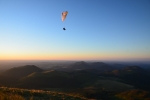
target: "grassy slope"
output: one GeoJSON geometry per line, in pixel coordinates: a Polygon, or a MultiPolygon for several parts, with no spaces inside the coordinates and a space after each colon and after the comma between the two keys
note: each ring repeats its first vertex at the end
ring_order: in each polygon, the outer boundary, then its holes
{"type": "Polygon", "coordinates": [[[25,89],[13,88],[1,87],[0,90],[0,100],[86,100],[86,98],[82,96],[74,94],[65,93],[57,92],[50,91],[36,90],[31,90],[25,89]]]}

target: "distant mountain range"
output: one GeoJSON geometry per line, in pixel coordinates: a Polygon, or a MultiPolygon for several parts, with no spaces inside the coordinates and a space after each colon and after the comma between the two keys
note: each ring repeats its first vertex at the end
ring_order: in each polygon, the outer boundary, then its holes
{"type": "Polygon", "coordinates": [[[140,67],[136,66],[128,66],[120,68],[113,66],[115,65],[112,66],[102,62],[97,62],[89,63],[82,61],[81,62],[77,62],[73,64],[71,64],[67,66],[56,66],[47,70],[44,70],[34,65],[27,65],[19,67],[15,67],[8,70],[0,74],[0,86],[20,87],[25,88],[53,88],[84,88],[91,87],[99,89],[104,89],[114,91],[118,90],[116,89],[117,87],[119,91],[121,90],[125,90],[133,88],[137,88],[150,90],[150,85],[149,87],[150,81],[150,75],[148,71],[140,67]],[[116,88],[113,87],[117,86],[116,87],[116,88]]]}
{"type": "MultiPolygon", "coordinates": [[[[53,93],[55,92],[50,92],[52,96],[48,95],[50,97],[46,99],[48,100],[52,97],[59,97],[62,93],[60,92],[69,93],[78,94],[83,96],[87,98],[93,98],[96,100],[123,100],[123,99],[128,100],[136,98],[136,99],[140,98],[140,100],[149,100],[150,96],[149,95],[150,87],[150,75],[149,70],[142,68],[138,66],[130,66],[122,64],[108,64],[101,62],[89,62],[79,61],[81,62],[70,63],[72,64],[59,65],[48,68],[48,67],[42,69],[41,70],[42,66],[38,67],[34,65],[28,65],[17,67],[12,68],[7,70],[0,73],[0,86],[12,87],[19,88],[32,89],[53,90],[58,92],[60,94],[53,93]]],[[[47,96],[41,92],[40,94],[33,92],[32,92],[32,96],[37,99],[47,96]]],[[[6,95],[7,97],[8,92],[8,88],[2,88],[4,87],[0,88],[0,94],[2,95],[6,95]]],[[[27,98],[27,92],[23,92],[23,91],[18,89],[17,88],[16,93],[23,96],[27,98]]],[[[11,87],[9,91],[11,94],[10,90],[14,91],[11,87]]],[[[28,93],[28,95],[31,95],[31,93],[28,93]]],[[[12,93],[14,95],[15,95],[13,91],[12,93]]]]}
{"type": "Polygon", "coordinates": [[[83,61],[77,62],[67,66],[55,66],[51,68],[48,68],[52,70],[67,71],[74,71],[77,70],[75,71],[79,70],[77,71],[82,70],[92,70],[105,71],[109,71],[114,69],[114,67],[102,62],[97,62],[89,63],[83,61]]]}

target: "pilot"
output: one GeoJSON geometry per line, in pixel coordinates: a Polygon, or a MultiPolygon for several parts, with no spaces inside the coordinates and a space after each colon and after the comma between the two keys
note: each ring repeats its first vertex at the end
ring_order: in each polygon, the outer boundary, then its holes
{"type": "Polygon", "coordinates": [[[63,30],[66,30],[64,27],[63,30]]]}

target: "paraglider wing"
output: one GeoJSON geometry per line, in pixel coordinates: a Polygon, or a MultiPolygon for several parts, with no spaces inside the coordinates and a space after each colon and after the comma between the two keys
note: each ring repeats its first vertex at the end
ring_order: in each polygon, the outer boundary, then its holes
{"type": "Polygon", "coordinates": [[[63,12],[62,13],[62,21],[64,21],[65,20],[68,13],[69,12],[65,11],[63,12]]]}

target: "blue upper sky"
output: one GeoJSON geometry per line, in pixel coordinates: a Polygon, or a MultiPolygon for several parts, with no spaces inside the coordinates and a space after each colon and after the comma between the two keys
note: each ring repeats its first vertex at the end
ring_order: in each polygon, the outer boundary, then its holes
{"type": "Polygon", "coordinates": [[[0,59],[3,60],[8,59],[15,60],[13,59],[22,60],[30,59],[49,60],[112,60],[150,60],[150,0],[0,0],[0,59]],[[64,11],[69,11],[65,22],[61,22],[61,13],[64,11]],[[61,28],[66,27],[66,32],[61,28]]]}

